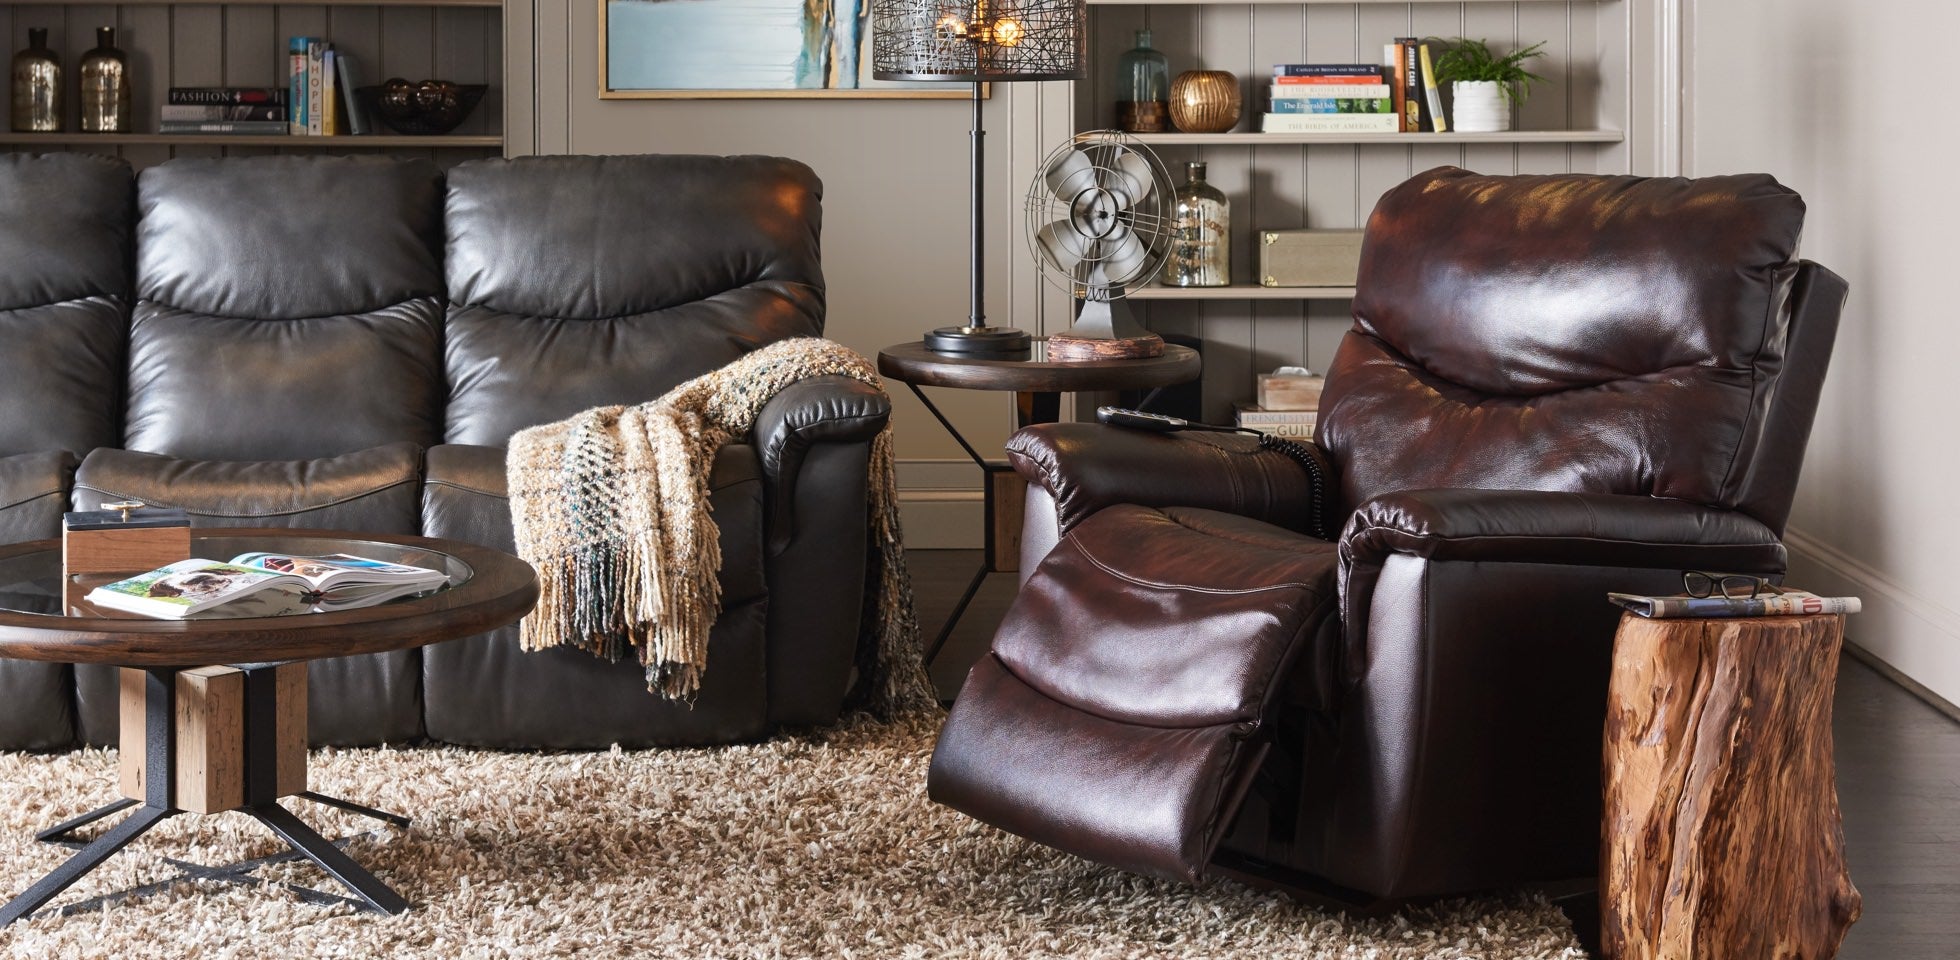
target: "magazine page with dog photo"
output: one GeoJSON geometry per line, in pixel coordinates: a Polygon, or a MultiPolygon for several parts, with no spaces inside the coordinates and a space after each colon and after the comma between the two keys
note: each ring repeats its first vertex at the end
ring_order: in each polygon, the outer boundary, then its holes
{"type": "Polygon", "coordinates": [[[268,598],[284,609],[313,590],[304,578],[238,565],[199,559],[179,561],[153,571],[95,588],[85,599],[95,605],[158,618],[181,620],[263,592],[281,596],[268,598]]]}

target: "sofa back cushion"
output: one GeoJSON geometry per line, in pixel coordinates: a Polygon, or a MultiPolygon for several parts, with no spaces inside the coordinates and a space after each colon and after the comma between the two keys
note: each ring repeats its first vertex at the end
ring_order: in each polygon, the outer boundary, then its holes
{"type": "Polygon", "coordinates": [[[257,460],[329,457],[400,440],[428,446],[438,439],[442,400],[441,172],[429,161],[366,157],[265,157],[173,160],[144,171],[139,181],[135,308],[130,343],[126,445],[131,449],[186,458],[257,460]]]}
{"type": "Polygon", "coordinates": [[[1690,179],[1587,176],[1480,176],[1452,167],[1420,174],[1385,194],[1367,224],[1351,328],[1330,367],[1317,438],[1341,465],[1343,498],[1348,509],[1382,493],[1419,488],[1503,488],[1646,495],[1736,507],[1784,360],[1789,295],[1805,207],[1798,195],[1764,174],[1690,179]]]}
{"type": "Polygon", "coordinates": [[[563,157],[474,161],[448,173],[446,271],[450,310],[445,358],[450,396],[444,440],[454,443],[501,445],[519,428],[558,420],[593,406],[643,402],[776,339],[821,334],[825,307],[819,250],[821,184],[807,166],[779,158],[684,156],[563,157]]]}
{"type": "Polygon", "coordinates": [[[134,184],[130,168],[120,161],[87,154],[0,155],[0,457],[64,449],[79,454],[118,441],[123,352],[127,323],[134,184]]]}

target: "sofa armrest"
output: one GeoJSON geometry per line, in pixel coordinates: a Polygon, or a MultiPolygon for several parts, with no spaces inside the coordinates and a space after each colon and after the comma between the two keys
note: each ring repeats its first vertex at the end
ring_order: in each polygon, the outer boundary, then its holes
{"type": "Polygon", "coordinates": [[[769,544],[772,554],[783,550],[794,526],[791,508],[796,500],[796,483],[804,460],[813,444],[824,443],[847,444],[871,441],[886,425],[890,417],[890,399],[877,387],[845,376],[823,376],[800,381],[779,392],[759,411],[753,430],[753,441],[761,464],[771,512],[769,544]]]}
{"type": "Polygon", "coordinates": [[[1350,625],[1366,622],[1366,599],[1373,577],[1388,556],[1400,554],[1436,561],[1537,563],[1597,567],[1704,569],[1777,575],[1786,568],[1786,550],[1773,530],[1746,514],[1681,501],[1639,496],[1511,490],[1429,489],[1382,495],[1363,504],[1348,521],[1339,542],[1339,578],[1344,616],[1350,625]]]}
{"type": "MultiPolygon", "coordinates": [[[[1257,438],[1248,435],[1192,432],[1166,434],[1088,423],[1054,423],[1022,428],[1007,444],[1009,462],[1024,479],[1050,493],[1060,534],[1105,507],[1124,503],[1155,507],[1183,506],[1233,513],[1310,535],[1313,494],[1311,475],[1296,461],[1277,450],[1262,448],[1257,438]]],[[[1331,484],[1337,475],[1323,453],[1305,443],[1299,445],[1320,460],[1322,476],[1331,484]]],[[[1331,506],[1339,500],[1332,489],[1323,492],[1323,502],[1331,506]]]]}

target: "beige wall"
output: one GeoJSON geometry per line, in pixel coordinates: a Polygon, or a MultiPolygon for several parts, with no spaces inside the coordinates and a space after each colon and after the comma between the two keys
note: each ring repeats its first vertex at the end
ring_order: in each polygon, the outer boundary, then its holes
{"type": "Polygon", "coordinates": [[[1698,0],[1691,12],[1687,168],[1695,174],[1766,170],[1801,192],[1809,203],[1803,253],[1847,277],[1851,290],[1792,522],[1793,583],[1861,594],[1868,611],[1849,622],[1852,640],[1947,700],[1960,703],[1960,605],[1954,556],[1960,545],[1960,406],[1953,369],[1960,352],[1960,322],[1954,318],[1953,236],[1960,209],[1947,167],[1960,152],[1960,141],[1938,78],[1945,68],[1912,63],[1910,50],[1960,30],[1960,5],[1909,0],[1698,0]]]}
{"type": "MultiPolygon", "coordinates": [[[[599,100],[598,0],[537,0],[537,150],[546,153],[756,153],[789,156],[811,165],[824,182],[824,241],[829,335],[870,357],[885,345],[917,338],[924,329],[963,321],[967,313],[969,103],[963,100],[599,100]]],[[[1002,212],[990,251],[989,313],[1000,323],[1011,313],[1007,214],[1017,206],[1007,193],[1011,88],[999,87],[988,107],[992,207],[1002,212]]],[[[976,444],[997,451],[1009,432],[1013,405],[1005,395],[935,390],[934,399],[976,444]]],[[[960,458],[961,452],[902,386],[891,384],[897,411],[897,450],[902,461],[960,458]]]]}

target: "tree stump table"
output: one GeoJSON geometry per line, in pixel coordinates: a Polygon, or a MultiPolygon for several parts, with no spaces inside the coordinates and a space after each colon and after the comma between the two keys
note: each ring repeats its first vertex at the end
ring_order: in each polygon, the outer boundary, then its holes
{"type": "Polygon", "coordinates": [[[1844,617],[1836,615],[1722,619],[1649,619],[1624,615],[1616,637],[1605,733],[1601,905],[1603,947],[1614,960],[1829,960],[1861,912],[1861,900],[1845,868],[1841,819],[1835,790],[1831,711],[1844,617]]]}

